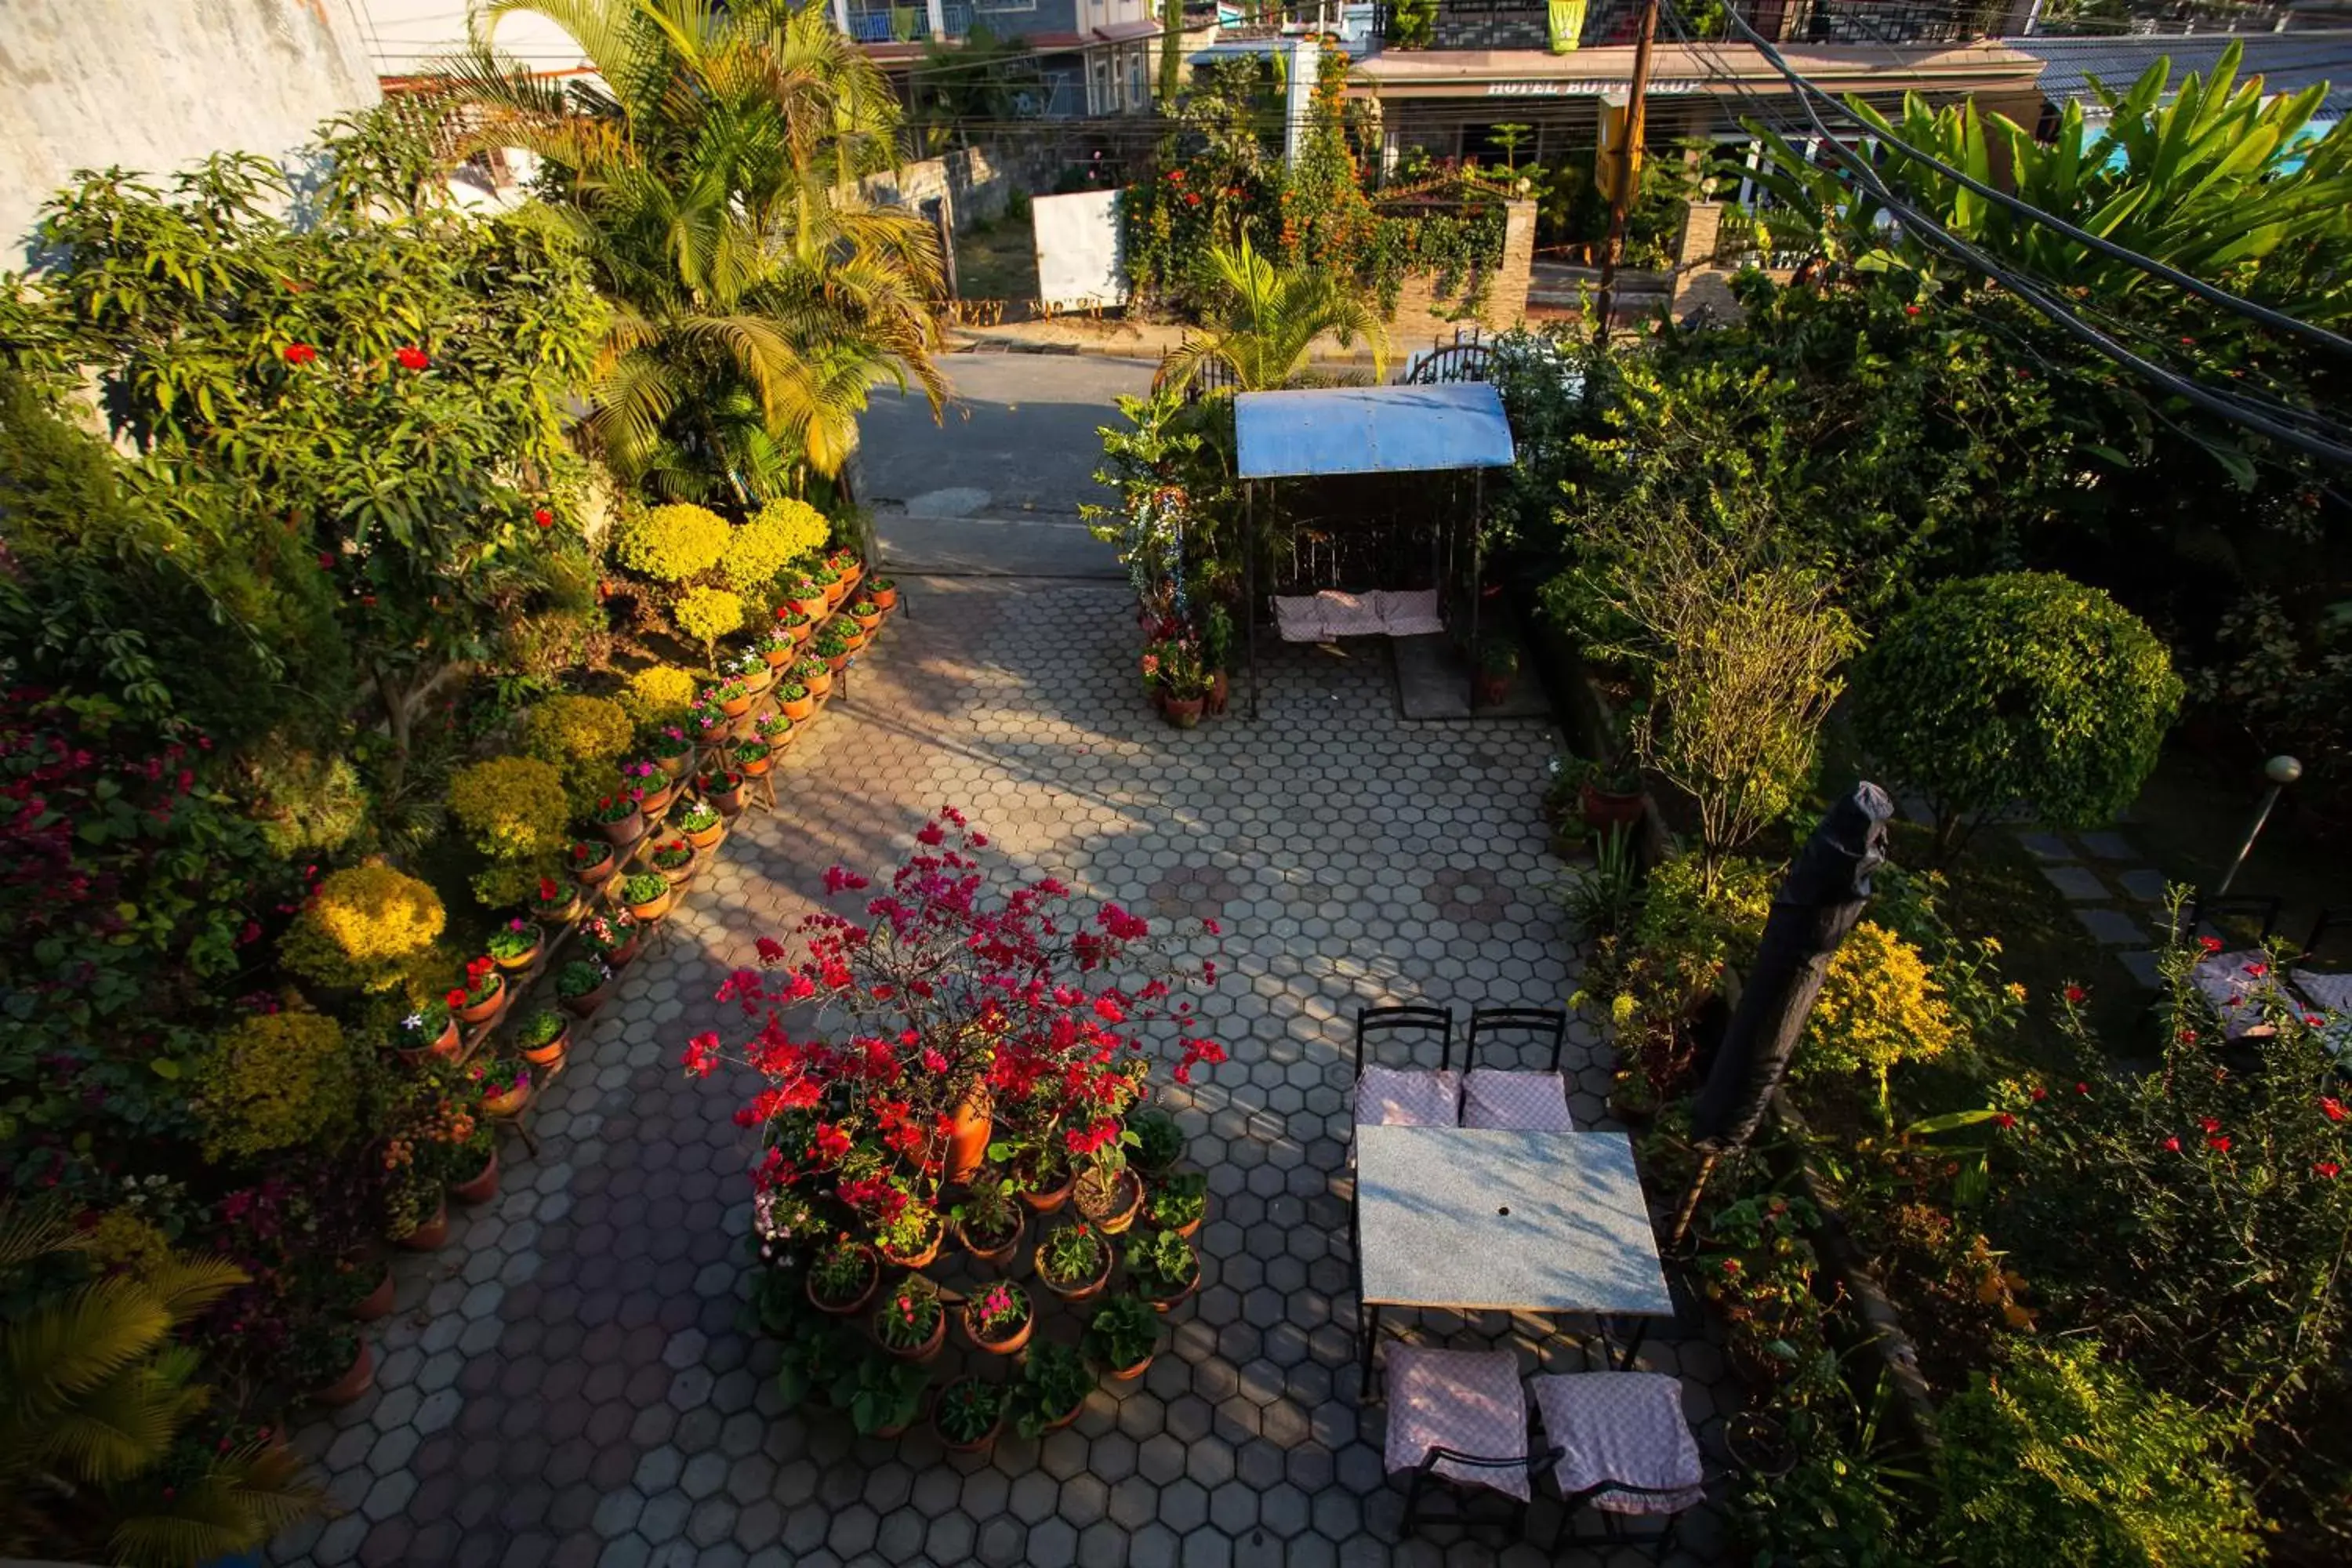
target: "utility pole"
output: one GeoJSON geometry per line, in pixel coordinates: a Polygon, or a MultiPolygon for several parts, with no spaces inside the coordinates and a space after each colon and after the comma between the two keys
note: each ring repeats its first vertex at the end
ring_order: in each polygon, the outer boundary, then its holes
{"type": "Polygon", "coordinates": [[[1658,11],[1658,0],[1644,0],[1622,134],[1621,138],[1619,174],[1612,195],[1608,230],[1603,250],[1597,298],[1600,342],[1605,346],[1610,331],[1616,272],[1620,260],[1629,208],[1633,199],[1645,124],[1645,102],[1658,11]]]}

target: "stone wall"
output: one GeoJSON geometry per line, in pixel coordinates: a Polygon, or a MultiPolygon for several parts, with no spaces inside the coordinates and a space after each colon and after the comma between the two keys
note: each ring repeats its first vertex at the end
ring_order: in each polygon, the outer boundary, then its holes
{"type": "Polygon", "coordinates": [[[216,0],[138,5],[123,0],[0,0],[0,268],[20,267],[37,207],[80,169],[120,165],[162,178],[215,151],[244,151],[283,161],[310,141],[320,120],[378,100],[378,88],[350,7],[337,0],[216,0]]]}
{"type": "Polygon", "coordinates": [[[903,164],[898,169],[868,177],[860,185],[868,200],[883,205],[901,205],[919,210],[927,201],[947,198],[954,226],[959,232],[1002,217],[1014,191],[1035,192],[1049,184],[1058,167],[1057,148],[1040,137],[1037,145],[1015,151],[994,147],[958,150],[935,158],[903,164]]]}
{"type": "MultiPolygon", "coordinates": [[[[1526,316],[1534,250],[1536,207],[1530,201],[1507,203],[1507,226],[1503,256],[1488,285],[1476,323],[1489,331],[1504,331],[1521,323],[1526,316]]],[[[1389,324],[1400,352],[1419,346],[1423,332],[1440,338],[1472,321],[1460,313],[1460,294],[1439,294],[1434,274],[1415,271],[1405,276],[1389,324]]]]}

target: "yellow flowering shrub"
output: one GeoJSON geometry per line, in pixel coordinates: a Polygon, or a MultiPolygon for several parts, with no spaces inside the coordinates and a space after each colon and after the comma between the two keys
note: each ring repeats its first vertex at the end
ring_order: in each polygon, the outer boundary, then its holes
{"type": "Polygon", "coordinates": [[[128,1209],[115,1209],[101,1215],[82,1238],[81,1247],[103,1268],[121,1270],[140,1279],[172,1261],[170,1240],[161,1230],[128,1209]]]}
{"type": "Polygon", "coordinates": [[[340,1026],[330,1017],[309,1012],[284,1011],[248,1017],[222,1035],[196,1068],[194,1105],[206,1128],[205,1146],[208,1157],[247,1156],[308,1142],[331,1143],[350,1131],[358,1106],[357,1075],[340,1026]]]}
{"type": "Polygon", "coordinates": [[[718,564],[730,540],[730,527],[721,517],[701,507],[686,503],[651,508],[623,524],[616,536],[616,552],[623,565],[630,571],[659,582],[676,584],[693,578],[718,564]]]}
{"type": "Polygon", "coordinates": [[[744,601],[734,593],[709,587],[694,587],[682,595],[673,614],[679,630],[703,643],[707,653],[715,658],[715,646],[719,638],[740,628],[744,622],[744,601]]]}
{"type": "Polygon", "coordinates": [[[738,592],[747,594],[772,581],[789,562],[823,547],[830,534],[830,525],[823,514],[808,503],[787,497],[770,501],[758,514],[734,531],[719,565],[723,579],[738,592]]]}
{"type": "Polygon", "coordinates": [[[614,764],[621,761],[635,741],[635,727],[630,711],[619,702],[601,698],[566,694],[551,697],[531,709],[522,722],[523,743],[529,753],[560,766],[576,804],[604,793],[613,780],[614,764]]]}
{"type": "Polygon", "coordinates": [[[329,873],[280,943],[280,958],[291,973],[320,984],[383,990],[395,985],[413,959],[431,947],[446,924],[444,904],[431,885],[384,865],[362,865],[329,873]]]}
{"type": "Polygon", "coordinates": [[[447,796],[451,811],[473,837],[477,848],[495,860],[512,862],[553,856],[565,847],[569,808],[560,771],[550,763],[532,757],[505,756],[469,765],[453,776],[447,796]]]}
{"type": "Polygon", "coordinates": [[[1859,922],[1832,960],[1795,1064],[1801,1072],[1865,1074],[1874,1079],[1882,1106],[1885,1103],[1887,1075],[1898,1062],[1931,1060],[1955,1045],[1959,1032],[1951,1009],[1919,949],[1874,921],[1859,922]]]}
{"type": "Polygon", "coordinates": [[[649,730],[681,720],[693,701],[699,683],[692,673],[674,666],[654,665],[633,672],[618,700],[641,729],[649,730]]]}

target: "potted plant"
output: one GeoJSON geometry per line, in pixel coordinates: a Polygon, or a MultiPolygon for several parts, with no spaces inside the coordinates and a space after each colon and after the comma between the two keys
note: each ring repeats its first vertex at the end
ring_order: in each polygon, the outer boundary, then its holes
{"type": "Polygon", "coordinates": [[[642,941],[643,928],[625,910],[592,915],[581,922],[578,932],[583,945],[595,958],[615,970],[625,965],[635,954],[642,941]]]}
{"type": "Polygon", "coordinates": [[[618,860],[612,844],[577,839],[569,847],[566,856],[566,866],[571,874],[588,888],[599,887],[617,869],[618,860]]]}
{"type": "Polygon", "coordinates": [[[788,650],[794,649],[810,636],[815,624],[814,617],[789,600],[777,608],[775,615],[778,633],[787,639],[788,650]]]}
{"type": "Polygon", "coordinates": [[[824,615],[831,605],[823,586],[811,576],[804,574],[787,584],[783,591],[793,612],[807,625],[812,625],[824,615]]]}
{"type": "Polygon", "coordinates": [[[472,1026],[489,1019],[497,1014],[505,1001],[506,986],[494,961],[486,955],[467,962],[462,984],[446,993],[445,1000],[461,1026],[472,1026]]]}
{"type": "Polygon", "coordinates": [[[869,635],[881,620],[882,609],[869,597],[862,597],[849,603],[846,613],[862,632],[869,635]]]}
{"type": "Polygon", "coordinates": [[[814,655],[824,662],[829,673],[837,675],[856,648],[847,634],[835,626],[829,625],[814,639],[812,646],[814,655]]]}
{"type": "Polygon", "coordinates": [[[1109,1247],[1091,1226],[1082,1221],[1050,1230],[1037,1246],[1034,1260],[1037,1276],[1046,1287],[1067,1302],[1079,1302],[1099,1294],[1107,1287],[1113,1260],[1109,1247]]]}
{"type": "Polygon", "coordinates": [[[872,1247],[843,1237],[817,1252],[810,1263],[804,1289],[811,1304],[822,1312],[845,1318],[863,1311],[879,1286],[879,1262],[872,1247]]]}
{"type": "Polygon", "coordinates": [[[1492,633],[1480,638],[1476,651],[1475,701],[1480,706],[1494,706],[1502,702],[1518,671],[1521,657],[1520,645],[1515,637],[1500,633],[1492,633]]]}
{"type": "Polygon", "coordinates": [[[770,773],[772,765],[772,744],[756,729],[753,738],[740,742],[730,751],[722,753],[722,758],[746,779],[763,777],[770,773]]]}
{"type": "Polygon", "coordinates": [[[437,1176],[421,1167],[410,1153],[388,1149],[385,1157],[386,1167],[382,1193],[387,1237],[404,1248],[418,1251],[435,1250],[446,1242],[449,1229],[445,1190],[437,1176]]]}
{"type": "Polygon", "coordinates": [[[885,1439],[900,1436],[921,1415],[920,1395],[928,1385],[928,1375],[919,1365],[907,1361],[866,1355],[843,1370],[832,1388],[832,1402],[849,1415],[853,1425],[860,1434],[885,1439]]]}
{"type": "MultiPolygon", "coordinates": [[[[569,1023],[562,1013],[552,1009],[542,1008],[534,1012],[522,1021],[516,1032],[516,1045],[527,1063],[536,1067],[551,1067],[562,1059],[569,1047],[569,1023]]],[[[575,965],[568,963],[563,967],[566,973],[575,965]]],[[[562,994],[562,978],[559,974],[559,997],[562,994]]]]}
{"type": "Polygon", "coordinates": [[[990,1447],[1001,1428],[1007,1401],[1006,1387],[966,1375],[948,1384],[935,1398],[931,1419],[944,1447],[952,1452],[979,1452],[990,1447]]]}
{"type": "Polygon", "coordinates": [[[1034,1325],[1034,1310],[1026,1290],[1015,1281],[999,1279],[963,1305],[961,1312],[965,1334],[977,1350],[994,1354],[1017,1353],[1028,1342],[1034,1325]]]}
{"type": "Polygon", "coordinates": [[[1008,1413],[1013,1416],[1016,1431],[1024,1437],[1034,1439],[1076,1419],[1096,1383],[1078,1351],[1049,1341],[1034,1342],[1024,1355],[1021,1377],[1008,1393],[1008,1413]]]}
{"type": "Polygon", "coordinates": [[[1636,828],[1644,816],[1645,802],[1641,771],[1629,724],[1620,720],[1606,755],[1593,763],[1579,784],[1579,809],[1585,825],[1597,835],[1613,828],[1636,828]]]}
{"type": "Polygon", "coordinates": [[[429,1055],[453,1058],[460,1048],[461,1039],[455,1014],[446,999],[436,997],[421,1003],[397,1025],[394,1047],[404,1060],[415,1063],[429,1055]]]}
{"type": "Polygon", "coordinates": [[[1147,1176],[1157,1176],[1169,1171],[1181,1156],[1186,1142],[1175,1118],[1165,1110],[1154,1109],[1139,1111],[1128,1118],[1128,1129],[1136,1138],[1130,1160],[1134,1167],[1147,1176]]]}
{"type": "Polygon", "coordinates": [[[855,552],[846,548],[831,552],[825,558],[826,565],[840,578],[845,595],[863,578],[865,571],[863,563],[855,552]]]}
{"type": "Polygon", "coordinates": [[[983,1172],[972,1181],[963,1200],[951,1211],[955,1239],[980,1263],[1002,1268],[1017,1251],[1026,1222],[1009,1180],[983,1172]]]}
{"type": "Polygon", "coordinates": [[[630,846],[644,834],[644,820],[640,799],[635,792],[625,789],[601,797],[590,810],[591,818],[613,846],[630,846]]]}
{"type": "Polygon", "coordinates": [[[622,900],[633,919],[644,922],[657,921],[668,911],[674,898],[669,881],[658,872],[632,873],[623,881],[621,891],[622,900]]]}
{"type": "Polygon", "coordinates": [[[878,609],[886,612],[896,607],[898,597],[898,587],[893,579],[886,577],[876,577],[868,586],[868,595],[878,609]]]}
{"type": "Polygon", "coordinates": [[[753,650],[767,666],[772,683],[774,670],[790,661],[797,640],[780,625],[762,634],[753,646],[753,650]]]}
{"type": "Polygon", "coordinates": [[[829,610],[836,605],[847,590],[841,574],[831,563],[820,563],[808,574],[809,578],[820,588],[824,595],[825,608],[829,610]]]}
{"type": "Polygon", "coordinates": [[[1229,672],[1233,629],[1232,617],[1222,605],[1212,605],[1202,623],[1202,663],[1209,674],[1209,687],[1204,704],[1204,712],[1213,716],[1224,714],[1229,700],[1229,672]]]}
{"type": "Polygon", "coordinates": [[[1023,1202],[1034,1213],[1046,1214],[1057,1211],[1068,1198],[1075,1176],[1066,1153],[1050,1141],[1042,1141],[1024,1146],[1013,1157],[1012,1176],[1023,1202]]]}
{"type": "Polygon", "coordinates": [[[488,1121],[462,1111],[453,1118],[449,1141],[443,1145],[442,1158],[447,1175],[447,1196],[464,1205],[474,1205],[490,1201],[498,1195],[500,1171],[494,1130],[488,1121]]]}
{"type": "Polygon", "coordinates": [[[815,699],[808,686],[796,679],[780,688],[779,700],[782,714],[788,721],[797,723],[806,721],[815,710],[815,699]]]}
{"type": "Polygon", "coordinates": [[[1156,1354],[1160,1332],[1159,1314],[1148,1304],[1129,1294],[1119,1294],[1102,1303],[1095,1311],[1082,1338],[1083,1352],[1115,1381],[1131,1381],[1143,1373],[1156,1354]]]}
{"type": "Polygon", "coordinates": [[[890,1355],[909,1361],[927,1362],[936,1355],[944,1342],[948,1319],[936,1285],[924,1275],[909,1272],[898,1287],[884,1298],[873,1310],[871,1323],[875,1338],[890,1355]]]}
{"type": "Polygon", "coordinates": [[[593,1016],[609,998],[614,975],[600,960],[583,958],[567,962],[557,973],[557,994],[559,1005],[574,1017],[586,1018],[593,1016]]]}
{"type": "Polygon", "coordinates": [[[661,764],[649,760],[638,759],[621,763],[619,770],[625,790],[635,793],[641,810],[648,822],[657,820],[668,807],[676,794],[677,783],[661,764]]]}
{"type": "Polygon", "coordinates": [[[657,765],[672,779],[681,776],[689,766],[694,748],[692,741],[684,729],[673,724],[661,728],[648,742],[648,752],[657,765]]]}
{"type": "Polygon", "coordinates": [[[936,1208],[908,1194],[901,1184],[892,1184],[888,1202],[896,1211],[886,1217],[877,1215],[876,1247],[887,1261],[906,1268],[920,1268],[928,1266],[937,1256],[945,1237],[945,1229],[936,1208]]]}
{"type": "Polygon", "coordinates": [[[724,667],[730,679],[740,684],[754,700],[766,692],[773,679],[773,671],[761,652],[755,649],[736,656],[724,667]]]}
{"type": "Polygon", "coordinates": [[[697,786],[703,799],[725,816],[732,816],[743,810],[748,786],[743,774],[731,769],[720,768],[704,773],[698,779],[697,786]]]}
{"type": "Polygon", "coordinates": [[[794,739],[797,733],[794,720],[786,713],[780,711],[761,717],[753,729],[755,740],[768,747],[771,758],[794,739]]]}
{"type": "Polygon", "coordinates": [[[1212,684],[1196,645],[1185,639],[1171,638],[1159,645],[1153,678],[1161,696],[1163,712],[1171,725],[1183,730],[1196,727],[1206,703],[1212,684]]]}
{"type": "Polygon", "coordinates": [[[723,819],[707,800],[694,800],[684,806],[671,821],[670,826],[683,836],[687,843],[698,850],[709,848],[719,841],[724,833],[723,819]]]}
{"type": "Polygon", "coordinates": [[[731,719],[749,711],[753,702],[753,694],[740,679],[730,679],[718,684],[707,696],[717,704],[723,714],[731,719]]]}
{"type": "Polygon", "coordinates": [[[499,1056],[468,1064],[467,1076],[480,1088],[482,1111],[493,1118],[509,1118],[519,1114],[529,1100],[532,1080],[530,1069],[518,1061],[499,1056]]]}
{"type": "Polygon", "coordinates": [[[356,1325],[321,1319],[302,1326],[291,1335],[284,1352],[289,1379],[306,1391],[311,1402],[332,1407],[350,1405],[362,1396],[371,1385],[374,1368],[372,1349],[356,1325]]]}
{"type": "MultiPolygon", "coordinates": [[[[829,695],[833,681],[833,667],[823,658],[814,656],[814,651],[811,656],[801,658],[792,668],[793,680],[805,688],[812,699],[822,699],[829,695]]],[[[806,715],[793,714],[796,721],[806,715]]]]}
{"type": "Polygon", "coordinates": [[[543,932],[536,924],[516,917],[491,932],[486,943],[488,953],[499,968],[510,972],[528,970],[536,960],[543,945],[543,932]]]}
{"type": "Polygon", "coordinates": [[[534,921],[541,923],[560,925],[568,923],[581,911],[583,901],[580,889],[567,879],[541,877],[538,880],[530,907],[534,921]]]}
{"type": "Polygon", "coordinates": [[[1077,1211],[1097,1231],[1110,1235],[1121,1234],[1132,1225],[1143,1199],[1139,1175],[1129,1167],[1121,1145],[1113,1142],[1086,1160],[1076,1180],[1071,1196],[1077,1211]]]}
{"type": "Polygon", "coordinates": [[[650,852],[648,862],[666,880],[667,886],[674,889],[690,878],[697,859],[693,847],[683,837],[674,838],[657,845],[650,852]]]}
{"type": "Polygon", "coordinates": [[[1205,1215],[1206,1176],[1199,1173],[1171,1173],[1152,1182],[1146,1204],[1145,1219],[1152,1227],[1189,1238],[1199,1229],[1205,1215]]]}
{"type": "Polygon", "coordinates": [[[1190,1242],[1173,1230],[1149,1230],[1139,1233],[1126,1247],[1126,1259],[1129,1274],[1142,1300],[1162,1313],[1192,1293],[1200,1281],[1199,1260],[1190,1242]]]}
{"type": "Polygon", "coordinates": [[[347,1315],[357,1323],[377,1321],[390,1314],[396,1303],[397,1281],[388,1261],[375,1264],[372,1272],[349,1259],[337,1266],[349,1284],[344,1297],[347,1315]],[[359,1284],[368,1284],[365,1293],[354,1296],[350,1293],[359,1284]]]}

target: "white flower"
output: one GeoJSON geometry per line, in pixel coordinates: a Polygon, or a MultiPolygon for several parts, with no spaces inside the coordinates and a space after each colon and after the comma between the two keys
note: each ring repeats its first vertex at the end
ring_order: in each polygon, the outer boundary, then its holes
{"type": "Polygon", "coordinates": [[[424,1016],[420,1012],[412,1014],[403,1020],[403,1029],[412,1032],[421,1031],[424,1025],[424,1016]]]}

